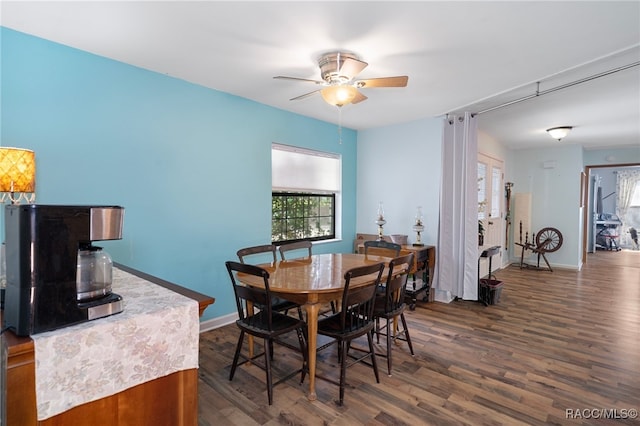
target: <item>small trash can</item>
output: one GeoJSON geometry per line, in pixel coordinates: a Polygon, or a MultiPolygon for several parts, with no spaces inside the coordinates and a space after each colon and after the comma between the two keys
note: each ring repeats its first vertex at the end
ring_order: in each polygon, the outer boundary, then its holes
{"type": "Polygon", "coordinates": [[[480,292],[479,296],[481,301],[482,301],[487,305],[493,305],[499,302],[503,286],[503,282],[498,280],[490,279],[480,279],[480,292]]]}

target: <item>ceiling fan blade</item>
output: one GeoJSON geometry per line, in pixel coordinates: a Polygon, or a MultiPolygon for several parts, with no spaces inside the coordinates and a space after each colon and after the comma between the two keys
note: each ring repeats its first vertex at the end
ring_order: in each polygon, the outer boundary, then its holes
{"type": "Polygon", "coordinates": [[[358,91],[356,95],[352,101],[350,102],[353,104],[355,104],[364,101],[368,99],[365,95],[358,91]]]}
{"type": "Polygon", "coordinates": [[[352,58],[345,58],[339,72],[340,75],[347,76],[352,79],[359,74],[362,70],[368,66],[368,63],[352,58]]]}
{"type": "Polygon", "coordinates": [[[313,91],[290,99],[290,101],[298,100],[303,99],[307,97],[311,96],[316,93],[320,92],[321,89],[319,89],[313,91]]]}
{"type": "Polygon", "coordinates": [[[387,77],[370,79],[364,80],[360,80],[356,82],[356,87],[361,88],[387,87],[406,87],[408,80],[408,76],[397,76],[393,77],[387,77]]]}
{"type": "Polygon", "coordinates": [[[282,76],[275,76],[272,78],[277,79],[295,80],[299,81],[312,82],[316,84],[322,84],[326,83],[324,81],[307,79],[303,78],[292,77],[282,76]]]}

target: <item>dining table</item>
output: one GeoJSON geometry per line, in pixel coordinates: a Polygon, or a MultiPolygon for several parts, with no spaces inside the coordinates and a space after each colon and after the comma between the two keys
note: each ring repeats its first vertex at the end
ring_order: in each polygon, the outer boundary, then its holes
{"type": "MultiPolygon", "coordinates": [[[[308,354],[309,388],[308,399],[312,401],[317,399],[315,385],[318,320],[320,308],[329,302],[341,299],[344,288],[344,275],[348,270],[357,267],[379,263],[387,264],[391,258],[380,256],[346,253],[332,253],[328,254],[316,254],[300,259],[282,260],[267,264],[258,265],[269,272],[269,288],[272,294],[281,298],[303,305],[305,309],[308,332],[308,354]]],[[[262,279],[242,274],[238,274],[239,281],[248,286],[264,288],[264,283],[262,279]]],[[[354,288],[372,284],[375,280],[378,274],[373,274],[350,281],[350,288],[354,288]]]]}

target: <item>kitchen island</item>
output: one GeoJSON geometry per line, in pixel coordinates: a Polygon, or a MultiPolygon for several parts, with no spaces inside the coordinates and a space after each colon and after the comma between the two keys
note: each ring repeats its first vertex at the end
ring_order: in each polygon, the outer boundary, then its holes
{"type": "MultiPolygon", "coordinates": [[[[6,389],[6,417],[7,425],[43,425],[51,426],[60,425],[188,425],[197,425],[198,379],[197,368],[182,369],[141,383],[118,392],[74,407],[61,413],[39,421],[38,406],[42,407],[42,401],[37,402],[36,391],[36,352],[34,339],[30,337],[19,337],[8,331],[3,334],[2,345],[7,354],[6,389]]],[[[161,291],[170,290],[197,302],[198,315],[201,315],[205,308],[214,302],[213,298],[143,273],[123,265],[114,264],[119,273],[134,276],[138,283],[144,282],[146,287],[151,284],[161,287],[161,291]]],[[[85,324],[99,324],[100,319],[85,324]]],[[[114,292],[117,292],[116,282],[114,278],[114,292]]],[[[119,314],[112,317],[117,318],[119,314]]]]}

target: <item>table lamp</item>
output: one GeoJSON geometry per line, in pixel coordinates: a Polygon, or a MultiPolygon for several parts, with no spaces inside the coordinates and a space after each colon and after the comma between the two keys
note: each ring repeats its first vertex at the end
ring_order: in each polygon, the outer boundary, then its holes
{"type": "Polygon", "coordinates": [[[421,241],[421,233],[424,229],[423,221],[423,217],[422,213],[421,206],[418,206],[417,208],[414,225],[413,226],[413,230],[415,231],[417,235],[416,242],[413,243],[413,246],[424,246],[424,245],[421,241]]]}
{"type": "Polygon", "coordinates": [[[18,204],[22,201],[32,204],[35,200],[35,155],[32,150],[8,147],[0,147],[0,202],[3,203],[8,200],[12,204],[18,204]]]}
{"type": "Polygon", "coordinates": [[[379,241],[383,240],[383,227],[385,223],[386,225],[386,221],[384,218],[384,211],[383,204],[381,201],[379,204],[375,223],[378,225],[378,239],[379,241]]]}
{"type": "MultiPolygon", "coordinates": [[[[4,204],[7,200],[12,204],[19,204],[21,200],[32,204],[35,200],[35,156],[33,151],[19,148],[4,147],[0,147],[0,204],[4,204]]],[[[4,296],[6,284],[5,247],[4,241],[0,247],[0,306],[4,308],[4,296]]]]}

